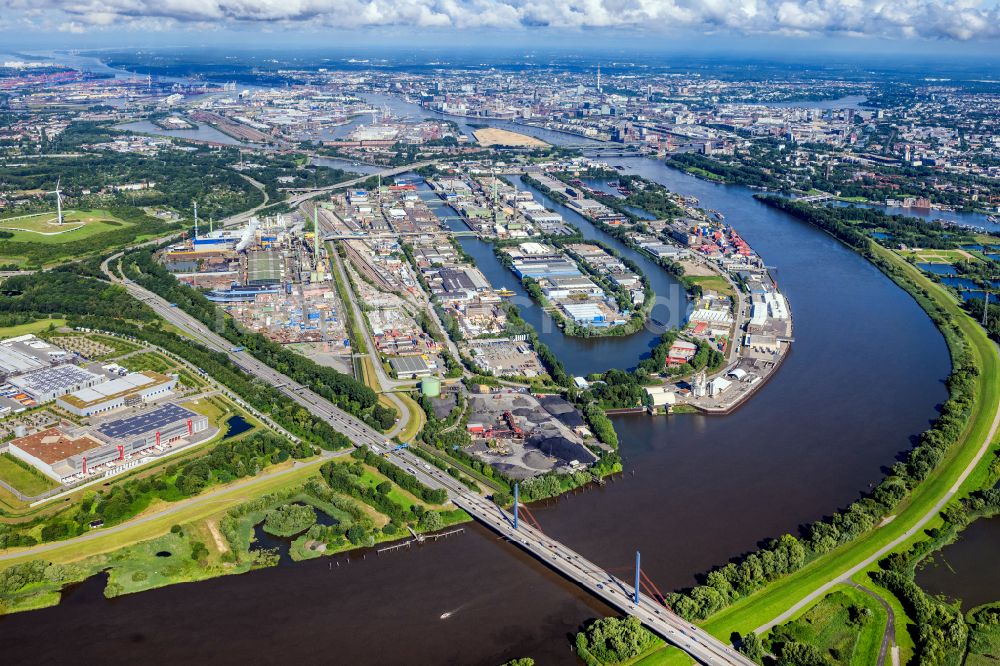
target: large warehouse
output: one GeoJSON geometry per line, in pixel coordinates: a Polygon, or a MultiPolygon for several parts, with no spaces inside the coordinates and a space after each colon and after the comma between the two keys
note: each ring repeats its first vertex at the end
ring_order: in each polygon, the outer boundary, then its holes
{"type": "Polygon", "coordinates": [[[69,393],[58,398],[57,404],[71,413],[81,416],[89,416],[143,403],[170,393],[176,385],[176,378],[151,371],[143,371],[129,374],[105,383],[69,393]]]}
{"type": "Polygon", "coordinates": [[[39,403],[49,402],[69,393],[82,390],[88,390],[105,382],[106,377],[71,364],[62,364],[28,372],[9,378],[8,382],[30,396],[39,403]]]}
{"type": "Polygon", "coordinates": [[[154,447],[162,447],[191,437],[208,429],[208,418],[174,404],[167,404],[142,413],[108,422],[95,429],[62,427],[54,427],[9,442],[9,453],[35,467],[50,477],[62,483],[70,482],[99,471],[110,463],[125,464],[133,457],[154,447]]]}
{"type": "Polygon", "coordinates": [[[0,375],[6,377],[47,367],[55,363],[65,362],[71,355],[67,352],[30,334],[6,339],[0,342],[0,375]]]}

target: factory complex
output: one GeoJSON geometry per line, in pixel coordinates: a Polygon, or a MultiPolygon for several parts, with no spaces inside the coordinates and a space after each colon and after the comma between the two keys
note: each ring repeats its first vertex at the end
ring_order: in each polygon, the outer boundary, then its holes
{"type": "Polygon", "coordinates": [[[298,213],[251,218],[243,228],[200,231],[196,225],[194,235],[161,253],[160,260],[182,282],[206,290],[206,297],[217,304],[247,328],[261,333],[279,343],[322,343],[328,348],[344,353],[347,346],[340,304],[333,287],[326,252],[319,234],[306,230],[306,220],[298,213]]]}
{"type": "Polygon", "coordinates": [[[94,474],[111,472],[116,473],[142,463],[145,456],[164,452],[181,443],[189,444],[209,428],[208,418],[174,404],[166,404],[134,415],[88,427],[65,425],[48,428],[39,432],[14,439],[7,445],[9,454],[31,465],[61,484],[73,483],[94,474]]]}
{"type": "MultiPolygon", "coordinates": [[[[148,370],[130,372],[116,363],[89,362],[80,352],[70,351],[33,335],[25,335],[0,341],[0,372],[4,382],[0,387],[0,415],[10,415],[47,404],[51,415],[25,420],[10,429],[11,440],[1,445],[0,450],[34,467],[60,484],[72,484],[96,475],[112,475],[142,463],[150,456],[162,455],[215,434],[206,417],[172,402],[159,402],[174,395],[178,377],[148,370]]],[[[80,336],[65,336],[68,346],[80,346],[80,336]]]]}

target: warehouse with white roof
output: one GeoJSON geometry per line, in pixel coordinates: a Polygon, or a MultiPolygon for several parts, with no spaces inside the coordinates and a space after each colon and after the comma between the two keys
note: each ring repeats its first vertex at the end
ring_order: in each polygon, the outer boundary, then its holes
{"type": "Polygon", "coordinates": [[[59,397],[57,404],[71,413],[81,416],[89,416],[143,403],[170,394],[176,385],[177,377],[164,375],[153,371],[143,371],[126,375],[100,385],[85,388],[59,397]]]}

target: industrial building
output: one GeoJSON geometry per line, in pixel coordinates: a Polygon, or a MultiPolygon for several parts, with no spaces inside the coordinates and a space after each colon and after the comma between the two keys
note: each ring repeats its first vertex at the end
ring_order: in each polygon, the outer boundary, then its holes
{"type": "Polygon", "coordinates": [[[58,406],[74,414],[87,417],[121,408],[140,404],[171,393],[177,382],[177,378],[150,371],[144,371],[128,374],[108,382],[79,390],[59,397],[57,401],[58,406]]]}
{"type": "Polygon", "coordinates": [[[247,285],[250,287],[271,286],[279,284],[284,279],[284,263],[281,254],[272,250],[255,250],[248,253],[247,285]]]}
{"type": "Polygon", "coordinates": [[[29,395],[38,403],[48,402],[75,391],[92,388],[106,381],[106,377],[67,363],[24,373],[8,379],[9,383],[29,395]]]}
{"type": "Polygon", "coordinates": [[[47,367],[55,363],[62,363],[70,357],[70,353],[52,345],[30,334],[7,339],[0,342],[0,375],[6,377],[47,367]]]}
{"type": "Polygon", "coordinates": [[[254,302],[258,296],[268,294],[278,294],[280,290],[278,286],[272,285],[248,286],[242,286],[237,283],[233,283],[228,289],[214,289],[209,291],[205,294],[207,299],[213,302],[224,303],[254,302]]]}
{"type": "Polygon", "coordinates": [[[208,418],[173,404],[168,404],[140,414],[106,423],[96,429],[56,426],[9,442],[9,454],[30,464],[48,476],[61,483],[71,482],[106,467],[108,472],[129,465],[134,456],[155,447],[164,447],[192,437],[208,429],[208,418]]]}
{"type": "Polygon", "coordinates": [[[413,356],[401,356],[389,358],[390,366],[397,377],[402,378],[424,377],[433,374],[433,370],[422,356],[417,355],[413,356]]]}

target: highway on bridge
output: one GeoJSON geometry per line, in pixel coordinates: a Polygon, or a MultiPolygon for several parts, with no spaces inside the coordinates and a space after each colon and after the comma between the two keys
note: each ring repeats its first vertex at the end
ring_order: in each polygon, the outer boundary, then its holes
{"type": "Polygon", "coordinates": [[[102,268],[112,281],[123,286],[132,296],[145,303],[164,319],[209,349],[224,353],[243,371],[268,383],[351,439],[356,446],[366,446],[376,452],[384,452],[388,460],[412,474],[429,487],[446,489],[452,503],[486,526],[515,543],[549,566],[614,607],[637,618],[647,627],[703,664],[735,664],[749,666],[754,663],[706,632],[690,624],[647,595],[641,595],[638,605],[634,603],[634,588],[555,540],[522,522],[516,526],[512,516],[489,500],[469,490],[462,484],[405,449],[391,450],[391,445],[383,435],[304,386],[292,380],[244,351],[236,352],[229,341],[212,331],[201,322],[157,295],[118,274],[111,266],[121,257],[120,252],[104,261],[102,268]]]}
{"type": "Polygon", "coordinates": [[[290,208],[294,208],[308,200],[327,193],[361,184],[371,178],[380,176],[387,177],[403,173],[435,163],[440,160],[428,160],[396,167],[388,168],[379,172],[365,175],[349,180],[318,188],[303,190],[286,199],[270,203],[266,202],[255,208],[229,217],[222,221],[222,226],[229,226],[243,223],[266,208],[286,203],[290,208]]]}

